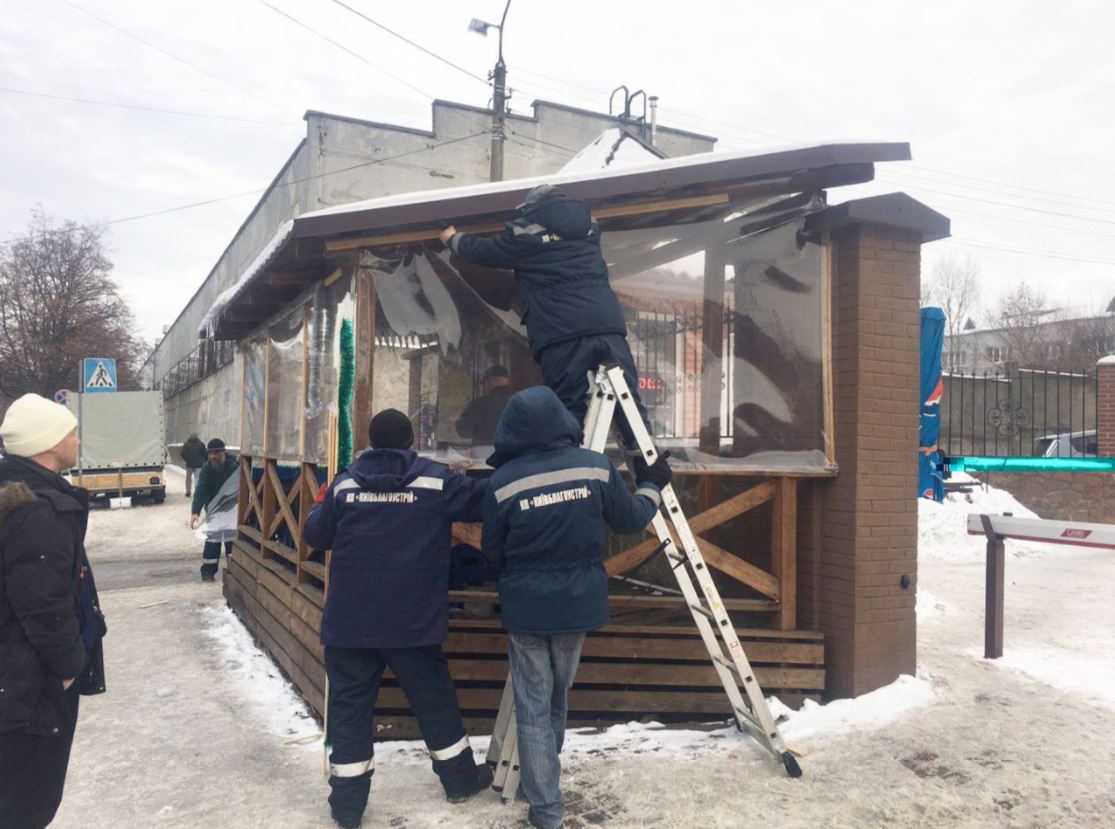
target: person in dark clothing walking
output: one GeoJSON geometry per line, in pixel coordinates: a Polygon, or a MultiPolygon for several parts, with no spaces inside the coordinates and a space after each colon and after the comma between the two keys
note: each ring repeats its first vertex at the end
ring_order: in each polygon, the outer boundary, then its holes
{"type": "Polygon", "coordinates": [[[105,692],[102,640],[106,630],[84,545],[89,501],[87,490],[71,486],[58,472],[76,464],[79,441],[76,434],[77,421],[66,408],[36,395],[24,395],[10,406],[0,427],[7,453],[0,461],[0,829],[41,829],[52,821],[61,802],[77,717],[79,696],[105,692]]]}
{"type": "Polygon", "coordinates": [[[521,786],[531,805],[528,817],[531,825],[548,829],[561,826],[564,810],[559,782],[568,693],[577,668],[585,633],[605,625],[609,619],[607,576],[603,563],[605,523],[618,533],[639,533],[653,518],[661,500],[660,489],[670,481],[670,471],[662,460],[643,469],[633,496],[610,461],[604,455],[581,447],[582,429],[551,389],[538,385],[515,394],[506,408],[495,433],[495,453],[488,462],[497,469],[490,479],[484,503],[483,554],[498,567],[502,624],[510,633],[510,660],[521,768],[521,786]]]}
{"type": "MultiPolygon", "coordinates": [[[[587,411],[588,372],[594,372],[602,362],[619,364],[643,420],[650,429],[646,410],[640,398],[637,369],[626,338],[627,328],[623,310],[610,284],[607,265],[601,253],[599,227],[585,202],[571,197],[549,184],[533,188],[518,209],[518,217],[507,224],[503,233],[492,237],[480,237],[447,227],[440,238],[458,257],[473,263],[498,268],[513,268],[525,309],[523,318],[534,357],[541,369],[544,381],[582,425],[587,411]]],[[[624,419],[617,422],[628,451],[635,447],[634,437],[624,419]]]]}
{"type": "Polygon", "coordinates": [[[457,420],[455,426],[458,434],[479,444],[491,444],[500,417],[513,392],[510,386],[510,379],[506,368],[498,365],[489,368],[483,375],[483,394],[470,402],[457,420]]]}
{"type": "MultiPolygon", "coordinates": [[[[225,502],[231,497],[235,504],[235,498],[227,490],[226,483],[238,470],[238,459],[233,455],[227,453],[225,443],[220,438],[212,438],[207,445],[208,461],[202,466],[192,501],[190,526],[195,529],[200,521],[202,508],[206,511],[207,519],[212,520],[219,507],[223,509],[229,505],[225,502]],[[227,491],[222,498],[222,489],[227,491]]],[[[205,543],[202,556],[203,560],[200,570],[203,581],[214,581],[219,568],[222,539],[212,535],[205,543]]],[[[231,554],[232,541],[224,540],[226,557],[231,554]]]]}
{"type": "Polygon", "coordinates": [[[490,785],[493,772],[485,765],[476,764],[461,717],[442,644],[448,636],[448,587],[452,522],[480,520],[485,484],[410,451],[414,438],[411,423],[404,413],[389,408],[373,417],[368,430],[371,446],[319,493],[319,502],[310,510],[304,531],[305,542],[317,550],[331,549],[329,584],[320,631],[329,685],[330,804],[334,820],[342,827],[358,827],[367,804],[374,767],[374,708],[384,670],[390,667],[407,697],[429,751],[434,769],[450,802],[461,802],[490,785]]]}
{"type": "Polygon", "coordinates": [[[194,480],[207,460],[207,451],[206,446],[199,438],[196,433],[192,433],[184,443],[179,452],[181,458],[185,464],[186,470],[185,495],[191,497],[194,480]]]}

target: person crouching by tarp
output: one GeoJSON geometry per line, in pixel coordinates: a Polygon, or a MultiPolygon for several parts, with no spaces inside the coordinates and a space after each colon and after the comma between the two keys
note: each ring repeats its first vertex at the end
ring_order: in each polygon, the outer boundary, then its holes
{"type": "Polygon", "coordinates": [[[442,644],[448,636],[448,588],[452,522],[480,520],[485,484],[412,452],[413,428],[406,414],[390,408],[373,416],[369,428],[370,447],[318,494],[320,501],[310,510],[304,530],[305,541],[316,550],[331,550],[328,591],[320,630],[329,685],[327,743],[331,744],[329,800],[334,820],[342,827],[358,827],[367,803],[374,766],[373,711],[384,671],[389,666],[407,697],[429,751],[434,769],[450,802],[461,802],[492,784],[492,770],[476,764],[461,717],[442,644]]]}
{"type": "Polygon", "coordinates": [[[11,404],[0,427],[8,453],[0,462],[0,801],[0,826],[4,829],[41,829],[52,821],[61,801],[78,712],[79,696],[105,692],[102,640],[106,630],[84,544],[89,508],[88,491],[70,485],[58,472],[75,466],[79,443],[74,416],[63,406],[29,393],[11,404]]]}
{"type": "Polygon", "coordinates": [[[202,580],[208,582],[214,581],[219,568],[221,545],[224,544],[226,556],[231,554],[232,542],[236,537],[237,506],[239,487],[237,457],[226,452],[225,443],[217,437],[207,443],[208,460],[201,469],[192,501],[190,525],[192,529],[198,529],[203,508],[206,514],[205,526],[200,528],[205,538],[200,571],[202,580]]]}
{"type": "Polygon", "coordinates": [[[661,501],[660,488],[670,481],[670,470],[662,460],[642,469],[634,496],[606,456],[580,447],[582,429],[552,390],[538,385],[513,395],[494,434],[496,452],[488,461],[497,470],[490,479],[484,507],[483,552],[500,569],[499,590],[503,626],[509,631],[511,676],[514,692],[522,789],[531,804],[528,819],[532,826],[552,829],[562,825],[564,809],[560,787],[560,760],[568,705],[566,697],[575,677],[585,633],[605,625],[609,619],[607,575],[602,561],[606,523],[618,533],[638,533],[652,520],[661,501]]]}
{"type": "Polygon", "coordinates": [[[179,452],[186,469],[185,494],[188,498],[192,495],[193,483],[207,459],[207,451],[206,446],[194,432],[184,443],[179,452]]]}

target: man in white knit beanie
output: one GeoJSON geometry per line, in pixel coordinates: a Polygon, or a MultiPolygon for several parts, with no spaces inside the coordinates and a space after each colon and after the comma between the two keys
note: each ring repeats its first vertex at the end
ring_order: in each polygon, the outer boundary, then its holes
{"type": "Polygon", "coordinates": [[[76,465],[79,445],[76,419],[66,408],[37,395],[27,393],[9,406],[0,428],[6,455],[0,459],[0,667],[0,826],[44,827],[52,821],[61,800],[78,713],[79,694],[101,694],[105,689],[101,639],[106,631],[84,545],[89,503],[87,491],[70,485],[59,473],[76,465]]]}

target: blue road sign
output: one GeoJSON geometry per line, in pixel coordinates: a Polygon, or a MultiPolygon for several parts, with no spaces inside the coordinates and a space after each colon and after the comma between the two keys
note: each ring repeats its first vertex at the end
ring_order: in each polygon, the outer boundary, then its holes
{"type": "Polygon", "coordinates": [[[90,393],[117,392],[117,375],[115,358],[84,358],[82,370],[83,382],[83,392],[90,393]]]}

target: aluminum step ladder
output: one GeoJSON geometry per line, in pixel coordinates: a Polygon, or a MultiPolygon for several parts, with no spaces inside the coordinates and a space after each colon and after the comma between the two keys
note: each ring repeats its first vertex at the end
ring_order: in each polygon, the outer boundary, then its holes
{"type": "MultiPolygon", "coordinates": [[[[728,697],[733,715],[740,730],[750,734],[783,764],[789,776],[796,778],[803,774],[797,759],[787,747],[779,731],[672,486],[668,485],[662,489],[662,506],[653,519],[652,526],[672,570],[713,665],[728,697]]],[[[606,364],[597,370],[591,382],[592,395],[585,421],[584,447],[602,453],[608,441],[617,406],[631,428],[643,459],[649,466],[657,460],[658,452],[640,416],[620,367],[606,364]]],[[[519,762],[512,685],[508,676],[487,756],[495,771],[494,787],[506,802],[514,798],[519,786],[519,762]]]]}

